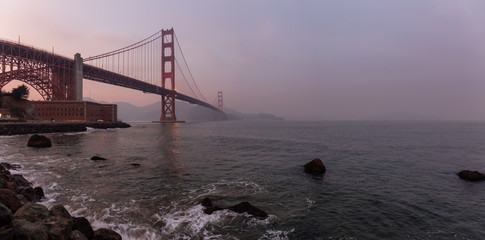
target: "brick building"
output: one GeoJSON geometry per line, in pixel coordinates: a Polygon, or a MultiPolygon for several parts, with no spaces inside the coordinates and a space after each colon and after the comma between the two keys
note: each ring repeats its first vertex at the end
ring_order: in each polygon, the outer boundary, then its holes
{"type": "Polygon", "coordinates": [[[41,120],[70,121],[94,122],[98,121],[111,122],[117,122],[117,105],[113,104],[102,104],[85,101],[76,101],[64,100],[62,101],[33,101],[35,108],[36,116],[41,120]]]}

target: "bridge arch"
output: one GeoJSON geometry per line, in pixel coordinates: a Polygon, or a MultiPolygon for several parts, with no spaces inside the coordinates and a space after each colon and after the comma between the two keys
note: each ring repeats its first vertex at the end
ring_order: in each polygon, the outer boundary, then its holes
{"type": "MultiPolygon", "coordinates": [[[[33,89],[37,92],[35,94],[40,96],[44,100],[48,100],[52,97],[51,96],[49,92],[45,87],[45,86],[40,85],[38,80],[39,79],[34,76],[28,76],[23,79],[14,79],[8,80],[2,79],[0,82],[0,90],[1,90],[6,86],[13,82],[17,82],[22,83],[26,85],[31,89],[33,89]]],[[[33,92],[30,92],[30,96],[32,96],[33,92]]]]}

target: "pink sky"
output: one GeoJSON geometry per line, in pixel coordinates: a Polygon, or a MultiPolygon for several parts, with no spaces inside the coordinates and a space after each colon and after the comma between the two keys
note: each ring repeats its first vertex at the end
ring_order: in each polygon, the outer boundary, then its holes
{"type": "MultiPolygon", "coordinates": [[[[0,38],[16,41],[19,34],[21,42],[50,51],[53,45],[55,52],[72,58],[77,51],[85,57],[110,51],[138,41],[161,29],[174,27],[199,88],[210,102],[217,97],[217,90],[223,90],[225,107],[248,113],[268,112],[293,120],[342,120],[399,119],[485,120],[485,7],[482,1],[415,0],[397,1],[255,1],[220,0],[216,1],[124,1],[0,0],[0,38]]],[[[141,106],[160,101],[158,96],[84,80],[84,96],[98,100],[111,102],[124,101],[141,106]]],[[[20,84],[14,81],[9,87],[20,84]]]]}

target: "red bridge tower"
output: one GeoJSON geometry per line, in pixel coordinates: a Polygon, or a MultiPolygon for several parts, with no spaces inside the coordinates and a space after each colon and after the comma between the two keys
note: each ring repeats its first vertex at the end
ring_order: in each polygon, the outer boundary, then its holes
{"type": "MultiPolygon", "coordinates": [[[[174,33],[173,28],[166,30],[162,30],[162,77],[161,82],[162,88],[166,88],[166,81],[169,80],[170,82],[170,90],[176,91],[175,86],[175,72],[174,39],[174,33]]],[[[175,98],[176,94],[172,94],[162,95],[161,99],[162,111],[160,121],[163,122],[176,122],[175,109],[175,98]]]]}

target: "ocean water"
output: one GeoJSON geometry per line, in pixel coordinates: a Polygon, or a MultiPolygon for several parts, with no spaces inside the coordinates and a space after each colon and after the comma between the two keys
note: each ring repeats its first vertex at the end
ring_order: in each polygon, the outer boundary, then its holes
{"type": "Polygon", "coordinates": [[[485,183],[471,183],[459,179],[456,173],[464,169],[485,171],[485,123],[477,122],[301,122],[279,121],[224,121],[170,124],[134,123],[130,129],[92,130],[82,133],[46,134],[54,142],[51,149],[36,149],[25,147],[29,136],[0,136],[0,161],[20,164],[23,168],[18,171],[36,185],[43,187],[47,196],[43,204],[50,207],[56,204],[64,204],[73,215],[87,217],[95,228],[106,227],[121,233],[124,239],[485,239],[485,183]],[[246,201],[268,213],[269,217],[263,220],[225,210],[209,215],[204,214],[199,202],[205,197],[210,197],[219,205],[227,206],[246,201]],[[304,174],[302,165],[316,157],[322,159],[328,171],[322,176],[304,174]],[[107,161],[90,161],[91,156],[104,156],[107,161]]]}

